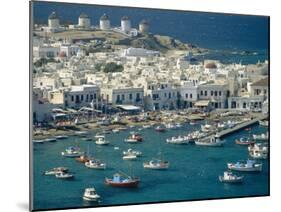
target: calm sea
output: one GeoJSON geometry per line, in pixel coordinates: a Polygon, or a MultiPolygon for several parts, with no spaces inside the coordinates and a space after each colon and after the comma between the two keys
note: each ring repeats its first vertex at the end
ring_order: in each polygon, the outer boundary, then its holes
{"type": "MultiPolygon", "coordinates": [[[[186,200],[193,200],[211,198],[236,197],[262,195],[268,195],[269,189],[268,180],[268,162],[263,160],[263,169],[261,173],[241,173],[245,176],[244,181],[241,185],[224,184],[219,182],[218,178],[226,169],[226,163],[247,159],[248,155],[247,147],[241,146],[234,144],[235,139],[245,136],[249,136],[249,131],[241,131],[228,137],[224,147],[201,147],[193,144],[183,145],[173,145],[165,143],[165,139],[174,135],[184,134],[195,129],[199,129],[200,125],[191,126],[186,123],[182,129],[168,131],[165,133],[157,133],[152,129],[148,129],[141,131],[144,141],[138,144],[130,144],[124,143],[124,139],[129,135],[129,131],[125,131],[118,134],[110,134],[106,137],[112,143],[108,146],[98,146],[92,141],[82,141],[77,137],[73,137],[52,143],[34,144],[34,209],[77,207],[138,203],[161,201],[186,200]],[[70,158],[65,158],[61,156],[61,151],[72,145],[79,146],[84,152],[89,149],[90,154],[107,162],[108,169],[104,170],[96,170],[90,169],[70,158]],[[141,177],[141,182],[139,188],[135,189],[130,189],[114,188],[104,185],[104,178],[112,176],[115,172],[120,171],[130,173],[130,166],[133,175],[141,177]],[[53,176],[46,176],[42,175],[43,172],[57,166],[67,166],[74,174],[76,179],[67,181],[57,179],[53,176]],[[170,169],[164,171],[150,170],[144,170],[141,163],[159,157],[159,152],[162,152],[162,156],[170,162],[170,169]],[[87,187],[95,187],[98,193],[101,197],[101,203],[89,203],[82,200],[83,191],[87,187]],[[136,161],[122,161],[122,151],[132,148],[143,152],[143,156],[136,161]],[[118,151],[114,149],[117,145],[120,149],[118,151]]],[[[266,132],[266,128],[258,126],[254,126],[251,133],[259,133],[266,132]]],[[[95,133],[91,132],[93,137],[95,133]]]]}
{"type": "Polygon", "coordinates": [[[164,10],[158,10],[131,8],[124,8],[104,6],[83,5],[75,4],[49,3],[47,2],[34,2],[34,20],[38,23],[47,23],[48,16],[53,11],[57,12],[62,22],[70,21],[74,24],[78,22],[78,16],[83,12],[90,16],[92,24],[98,25],[100,16],[105,13],[109,15],[113,26],[119,26],[121,17],[124,15],[130,16],[133,27],[137,27],[139,22],[143,19],[149,20],[151,27],[150,31],[154,33],[171,36],[185,42],[192,43],[201,47],[212,49],[211,53],[205,56],[206,59],[218,59],[225,63],[240,62],[245,64],[254,63],[268,59],[269,19],[267,17],[209,13],[191,12],[184,12],[164,10]],[[243,51],[250,51],[251,55],[243,54],[243,51]]]}

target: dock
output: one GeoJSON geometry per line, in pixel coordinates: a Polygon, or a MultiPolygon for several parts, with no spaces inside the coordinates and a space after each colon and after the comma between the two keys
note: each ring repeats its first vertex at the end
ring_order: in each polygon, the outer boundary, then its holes
{"type": "Polygon", "coordinates": [[[220,137],[224,137],[233,133],[237,131],[241,130],[257,123],[260,121],[265,119],[269,117],[267,115],[263,115],[261,116],[248,121],[242,123],[237,125],[232,128],[226,129],[218,132],[214,134],[208,136],[203,139],[208,139],[215,135],[219,136],[220,137]]]}

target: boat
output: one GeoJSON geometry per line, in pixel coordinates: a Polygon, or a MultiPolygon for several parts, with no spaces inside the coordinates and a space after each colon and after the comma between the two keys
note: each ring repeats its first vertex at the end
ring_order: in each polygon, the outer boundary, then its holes
{"type": "Polygon", "coordinates": [[[80,148],[71,146],[69,147],[63,152],[61,152],[61,155],[65,157],[81,157],[79,156],[84,155],[84,152],[82,152],[81,153],[80,148]]]}
{"type": "Polygon", "coordinates": [[[140,178],[136,177],[132,177],[126,174],[120,172],[113,174],[113,178],[105,178],[105,184],[108,185],[115,187],[121,187],[125,188],[138,187],[140,180],[140,178]]]}
{"type": "Polygon", "coordinates": [[[125,142],[130,143],[135,143],[142,142],[143,138],[140,136],[141,135],[135,132],[131,132],[130,134],[131,134],[128,138],[124,140],[125,142]]]}
{"type": "Polygon", "coordinates": [[[113,129],[112,132],[115,133],[119,133],[121,131],[118,129],[113,129]]]}
{"type": "Polygon", "coordinates": [[[254,144],[249,146],[248,149],[249,152],[254,151],[259,152],[268,153],[268,146],[262,143],[256,143],[254,144]]]}
{"type": "Polygon", "coordinates": [[[125,160],[136,160],[137,158],[137,156],[132,154],[133,155],[126,155],[122,157],[124,161],[125,160]]]}
{"type": "Polygon", "coordinates": [[[85,166],[88,168],[95,169],[104,169],[102,170],[106,169],[106,163],[103,162],[97,159],[92,159],[87,162],[85,162],[85,166]]]}
{"type": "Polygon", "coordinates": [[[223,123],[218,123],[217,125],[218,129],[222,130],[226,128],[226,125],[223,123]]]}
{"type": "Polygon", "coordinates": [[[69,173],[61,172],[59,174],[58,172],[55,176],[56,178],[61,179],[71,179],[75,176],[69,173]]]}
{"type": "Polygon", "coordinates": [[[267,152],[257,151],[250,151],[249,154],[253,159],[267,159],[268,155],[268,153],[267,152]]]}
{"type": "Polygon", "coordinates": [[[178,137],[172,136],[174,137],[168,138],[167,137],[166,142],[170,144],[188,144],[191,139],[189,138],[191,137],[185,136],[176,136],[178,137]]]}
{"type": "Polygon", "coordinates": [[[213,128],[212,125],[206,124],[205,125],[201,125],[201,131],[205,133],[207,133],[211,132],[213,128]]]}
{"type": "Polygon", "coordinates": [[[159,126],[158,125],[155,129],[155,131],[160,132],[166,132],[166,128],[159,126]]]}
{"type": "Polygon", "coordinates": [[[142,128],[145,129],[151,128],[151,125],[143,125],[142,128]]]}
{"type": "Polygon", "coordinates": [[[97,201],[101,198],[100,197],[97,193],[95,189],[96,188],[86,188],[83,195],[83,199],[87,201],[97,201]]]}
{"type": "Polygon", "coordinates": [[[57,139],[65,139],[69,137],[65,135],[64,135],[59,135],[54,137],[57,139]]]}
{"type": "Polygon", "coordinates": [[[120,148],[116,146],[115,145],[114,150],[119,150],[120,148]]]}
{"type": "Polygon", "coordinates": [[[191,120],[189,124],[192,125],[196,125],[197,124],[196,121],[192,120],[191,120]]]}
{"type": "Polygon", "coordinates": [[[217,147],[222,146],[225,142],[225,140],[221,140],[220,137],[216,136],[210,136],[212,137],[207,137],[199,139],[195,141],[195,144],[201,146],[208,146],[217,147]]]}
{"type": "Polygon", "coordinates": [[[68,172],[68,168],[64,167],[57,167],[55,168],[54,168],[50,170],[44,172],[44,175],[54,175],[58,174],[62,172],[68,172]]]}
{"type": "Polygon", "coordinates": [[[43,140],[45,141],[43,142],[53,142],[57,141],[56,138],[47,138],[43,140]]]}
{"type": "Polygon", "coordinates": [[[123,151],[123,155],[126,156],[130,155],[134,155],[138,157],[142,155],[142,152],[140,151],[135,150],[131,149],[126,150],[128,151],[123,151]]]}
{"type": "Polygon", "coordinates": [[[239,145],[250,145],[255,143],[255,141],[248,140],[250,139],[248,138],[243,138],[242,136],[242,138],[235,140],[235,143],[239,145]]]}
{"type": "Polygon", "coordinates": [[[180,123],[176,123],[175,126],[177,128],[181,128],[182,126],[182,124],[180,123]]]}
{"type": "Polygon", "coordinates": [[[268,132],[266,134],[264,133],[257,135],[259,134],[253,134],[253,138],[254,140],[267,141],[269,139],[268,132]]]}
{"type": "Polygon", "coordinates": [[[252,160],[249,160],[245,161],[239,161],[235,163],[228,163],[227,165],[228,169],[236,171],[252,172],[261,171],[262,171],[262,163],[257,163],[256,161],[252,160]]]}
{"type": "Polygon", "coordinates": [[[177,129],[176,125],[172,123],[169,123],[165,124],[166,129],[177,129]]]}
{"type": "Polygon", "coordinates": [[[95,143],[98,145],[108,145],[109,143],[109,141],[107,140],[105,140],[105,136],[103,135],[98,135],[100,136],[95,136],[97,139],[95,143]]]}
{"type": "Polygon", "coordinates": [[[46,140],[33,140],[32,139],[33,143],[43,144],[45,141],[46,140]]]}
{"type": "Polygon", "coordinates": [[[88,131],[76,131],[75,130],[74,135],[79,136],[84,136],[88,134],[88,131]]]}
{"type": "Polygon", "coordinates": [[[167,161],[162,160],[158,159],[155,159],[151,160],[149,162],[145,162],[143,163],[143,167],[147,169],[163,170],[165,170],[169,168],[169,162],[167,161]]]}
{"type": "Polygon", "coordinates": [[[244,177],[243,176],[239,176],[235,175],[231,172],[229,171],[225,171],[223,176],[219,176],[219,178],[220,182],[227,183],[242,183],[244,177]]]}
{"type": "Polygon", "coordinates": [[[259,121],[259,125],[261,126],[268,127],[269,126],[269,122],[270,121],[266,120],[261,121],[263,120],[259,121]]]}
{"type": "Polygon", "coordinates": [[[81,140],[86,141],[92,141],[92,138],[88,137],[84,137],[82,138],[81,139],[81,140]]]}

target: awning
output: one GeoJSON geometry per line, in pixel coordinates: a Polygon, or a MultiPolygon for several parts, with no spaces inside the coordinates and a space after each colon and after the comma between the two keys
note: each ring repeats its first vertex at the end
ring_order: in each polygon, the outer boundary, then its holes
{"type": "Polygon", "coordinates": [[[194,106],[199,107],[207,107],[209,105],[210,101],[208,100],[199,100],[201,101],[197,101],[194,106]]]}
{"type": "Polygon", "coordinates": [[[123,110],[130,111],[141,110],[141,108],[137,106],[131,105],[116,105],[116,107],[122,109],[123,110]]]}

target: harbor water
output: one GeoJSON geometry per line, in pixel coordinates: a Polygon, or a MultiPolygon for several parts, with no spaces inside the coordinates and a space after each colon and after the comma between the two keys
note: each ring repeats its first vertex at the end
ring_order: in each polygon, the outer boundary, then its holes
{"type": "MultiPolygon", "coordinates": [[[[218,178],[227,168],[227,163],[248,159],[248,152],[247,147],[235,144],[235,139],[253,134],[258,134],[266,132],[267,128],[257,125],[252,127],[250,131],[242,130],[226,137],[226,142],[223,147],[208,147],[198,146],[194,144],[180,145],[166,144],[166,138],[187,133],[200,128],[200,122],[193,126],[186,124],[180,129],[174,130],[169,130],[164,133],[156,132],[153,128],[140,130],[137,128],[128,130],[118,133],[112,133],[105,136],[110,141],[110,145],[104,146],[97,146],[94,141],[83,141],[79,136],[72,136],[66,139],[55,142],[46,142],[42,144],[33,144],[34,156],[34,176],[33,180],[34,188],[34,209],[42,209],[76,207],[80,207],[142,203],[185,200],[193,200],[213,198],[235,197],[265,195],[269,195],[269,173],[267,160],[262,160],[263,166],[262,172],[258,173],[242,173],[244,180],[242,184],[225,184],[220,182],[218,178]],[[87,169],[83,164],[76,161],[72,158],[63,158],[60,153],[70,146],[79,146],[82,151],[89,152],[92,156],[100,159],[106,162],[108,168],[104,170],[87,169]],[[140,177],[141,181],[138,188],[114,188],[104,184],[105,177],[110,177],[119,170],[129,174],[140,177]],[[58,179],[54,176],[44,176],[43,172],[59,166],[63,166],[68,167],[70,171],[75,176],[73,180],[64,180],[58,179]],[[167,170],[148,170],[142,167],[143,162],[156,158],[161,157],[170,162],[170,168],[167,170]],[[92,203],[84,201],[82,197],[85,188],[94,186],[101,197],[101,201],[97,203],[92,203]],[[142,151],[143,155],[135,161],[124,161],[121,153],[129,148],[142,151]],[[135,144],[129,144],[124,142],[132,130],[140,132],[145,141],[135,144]]],[[[90,132],[89,137],[94,138],[95,132],[90,132]]]]}

